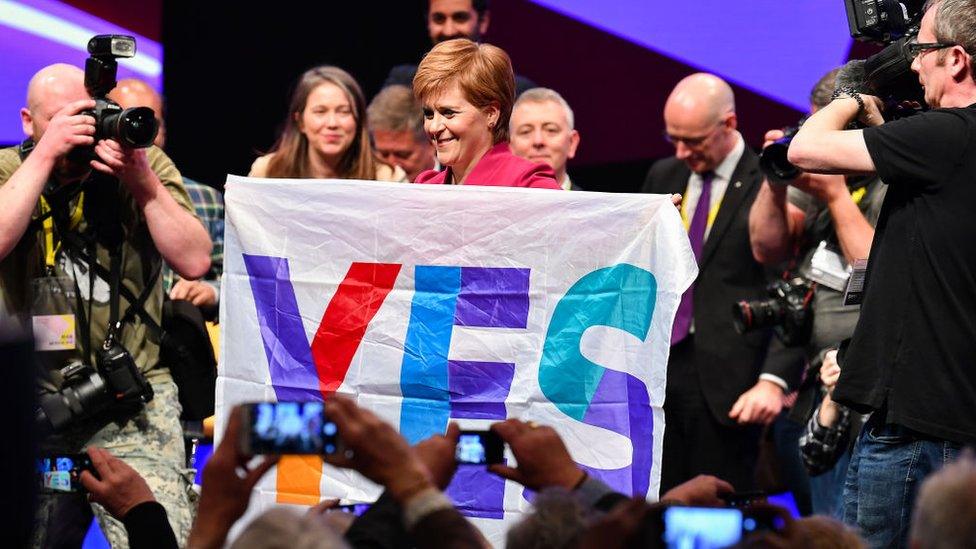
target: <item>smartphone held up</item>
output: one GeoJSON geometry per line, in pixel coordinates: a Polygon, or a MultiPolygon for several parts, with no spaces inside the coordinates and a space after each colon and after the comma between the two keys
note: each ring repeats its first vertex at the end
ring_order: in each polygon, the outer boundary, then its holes
{"type": "Polygon", "coordinates": [[[80,478],[82,471],[88,471],[95,475],[94,467],[88,454],[54,454],[39,457],[36,462],[39,487],[43,493],[74,493],[84,491],[80,478]]]}
{"type": "Polygon", "coordinates": [[[242,405],[243,423],[245,427],[240,441],[241,450],[251,455],[281,455],[288,454],[321,455],[335,454],[339,449],[340,445],[337,425],[326,416],[323,402],[256,402],[242,405]]]}

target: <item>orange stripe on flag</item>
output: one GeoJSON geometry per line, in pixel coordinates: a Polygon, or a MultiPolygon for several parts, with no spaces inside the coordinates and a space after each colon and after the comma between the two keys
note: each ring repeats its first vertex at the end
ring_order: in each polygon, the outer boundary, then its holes
{"type": "Polygon", "coordinates": [[[320,487],[323,464],[322,458],[318,456],[306,456],[282,456],[277,466],[277,496],[276,501],[280,503],[310,505],[317,505],[321,500],[320,487]]]}

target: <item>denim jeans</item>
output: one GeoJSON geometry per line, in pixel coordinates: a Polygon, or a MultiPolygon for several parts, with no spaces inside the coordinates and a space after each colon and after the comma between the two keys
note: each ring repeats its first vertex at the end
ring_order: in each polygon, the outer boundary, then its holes
{"type": "Polygon", "coordinates": [[[843,519],[844,489],[852,451],[848,450],[842,453],[835,465],[829,470],[819,475],[809,478],[813,513],[820,515],[826,515],[839,519],[843,519]]]}
{"type": "Polygon", "coordinates": [[[926,477],[956,458],[961,448],[960,444],[934,439],[896,424],[883,424],[883,412],[877,412],[866,424],[855,446],[844,489],[844,522],[857,528],[870,547],[906,547],[912,510],[919,487],[926,477]]]}

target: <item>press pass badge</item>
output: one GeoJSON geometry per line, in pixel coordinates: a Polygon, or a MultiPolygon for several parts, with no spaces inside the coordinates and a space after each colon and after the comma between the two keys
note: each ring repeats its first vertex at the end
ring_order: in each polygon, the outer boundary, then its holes
{"type": "Polygon", "coordinates": [[[839,252],[826,241],[821,241],[811,258],[809,266],[805,275],[812,280],[839,292],[844,292],[849,283],[850,267],[839,252]]]}
{"type": "Polygon", "coordinates": [[[860,305],[862,301],[868,261],[867,259],[859,259],[854,261],[852,271],[844,295],[844,306],[856,305],[860,305]]]}
{"type": "Polygon", "coordinates": [[[32,281],[33,298],[31,311],[32,315],[32,328],[37,351],[68,351],[76,349],[76,318],[74,309],[76,296],[73,280],[66,277],[49,276],[37,278],[32,281]]]}

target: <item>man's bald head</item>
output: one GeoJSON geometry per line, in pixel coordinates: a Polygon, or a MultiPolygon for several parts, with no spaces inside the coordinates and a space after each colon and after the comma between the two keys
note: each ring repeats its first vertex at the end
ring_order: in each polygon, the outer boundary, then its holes
{"type": "Polygon", "coordinates": [[[43,68],[32,77],[28,85],[27,96],[27,107],[21,109],[23,130],[27,136],[38,142],[54,114],[70,103],[76,101],[90,98],[84,86],[84,72],[77,67],[66,64],[54,64],[43,68]]]}
{"type": "Polygon", "coordinates": [[[156,146],[163,148],[165,141],[165,126],[163,122],[163,99],[149,84],[141,80],[133,78],[128,78],[119,81],[114,89],[108,94],[109,98],[115,101],[124,109],[136,107],[149,107],[154,111],[159,125],[159,131],[154,142],[156,146]]]}
{"type": "Polygon", "coordinates": [[[664,115],[667,134],[676,148],[676,156],[683,161],[694,171],[700,173],[714,170],[736,145],[737,141],[734,95],[730,86],[722,79],[712,74],[697,73],[680,80],[665,103],[664,115]]]}

